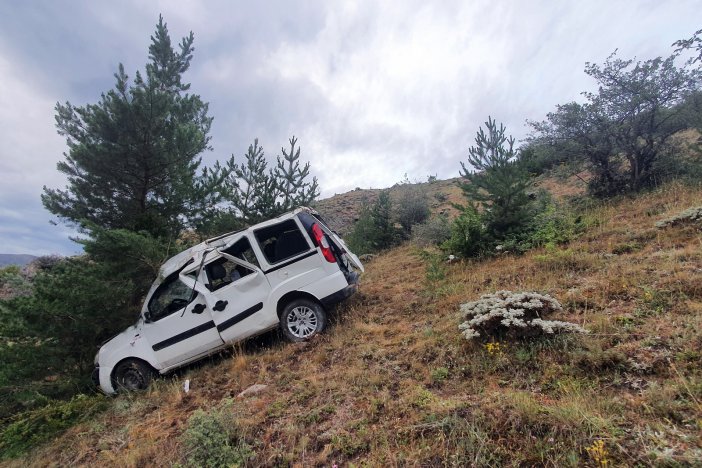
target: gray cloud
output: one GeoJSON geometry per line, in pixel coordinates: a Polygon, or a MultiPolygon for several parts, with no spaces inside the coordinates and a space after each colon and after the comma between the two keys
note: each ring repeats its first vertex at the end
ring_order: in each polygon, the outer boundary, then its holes
{"type": "Polygon", "coordinates": [[[454,177],[478,128],[490,115],[503,122],[517,139],[527,136],[526,119],[541,119],[557,104],[579,98],[579,93],[594,86],[582,70],[586,61],[601,62],[617,47],[623,57],[647,58],[671,53],[670,43],[697,30],[700,0],[547,2],[448,1],[434,4],[420,1],[376,2],[273,1],[244,4],[224,1],[154,2],[45,1],[0,3],[0,135],[3,141],[0,158],[3,181],[0,198],[0,251],[11,253],[73,253],[79,248],[66,239],[72,231],[64,226],[52,226],[39,201],[42,186],[62,187],[66,181],[54,168],[66,146],[54,130],[53,111],[54,102],[93,103],[115,83],[112,75],[121,61],[131,76],[146,63],[148,42],[159,13],[163,13],[175,42],[191,30],[195,31],[195,58],[187,77],[194,91],[211,104],[213,150],[202,157],[206,164],[242,154],[257,136],[271,162],[293,133],[299,138],[304,158],[309,159],[326,195],[360,187],[383,187],[399,181],[406,172],[411,179],[423,179],[429,174],[454,177]]]}

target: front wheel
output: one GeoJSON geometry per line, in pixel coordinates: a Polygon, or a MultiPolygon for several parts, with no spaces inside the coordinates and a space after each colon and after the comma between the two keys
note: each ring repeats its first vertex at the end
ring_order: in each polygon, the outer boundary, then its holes
{"type": "Polygon", "coordinates": [[[297,299],[287,304],[282,311],[280,320],[281,328],[287,339],[294,342],[304,341],[323,331],[326,325],[327,318],[325,310],[319,303],[306,299],[297,299]]]}
{"type": "Polygon", "coordinates": [[[125,391],[141,391],[147,389],[153,377],[154,373],[150,366],[142,361],[130,359],[122,362],[115,368],[113,381],[115,388],[118,392],[125,391]]]}

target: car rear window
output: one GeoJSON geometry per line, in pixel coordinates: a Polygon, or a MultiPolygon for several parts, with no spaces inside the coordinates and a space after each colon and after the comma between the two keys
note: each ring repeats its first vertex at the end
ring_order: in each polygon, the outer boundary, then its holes
{"type": "Polygon", "coordinates": [[[308,251],[312,248],[294,220],[287,220],[275,225],[256,230],[254,234],[268,263],[274,264],[293,257],[308,251]]]}

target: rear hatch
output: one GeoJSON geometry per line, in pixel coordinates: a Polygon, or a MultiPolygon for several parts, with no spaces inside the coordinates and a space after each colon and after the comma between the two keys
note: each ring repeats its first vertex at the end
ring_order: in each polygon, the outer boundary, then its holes
{"type": "MultiPolygon", "coordinates": [[[[329,228],[327,224],[319,214],[311,210],[304,213],[300,213],[300,219],[306,226],[308,223],[306,219],[309,214],[313,218],[315,223],[318,224],[333,245],[333,249],[338,257],[340,256],[339,261],[341,263],[347,263],[354,268],[363,272],[365,271],[363,266],[358,257],[352,253],[346,244],[340,236],[329,228]]],[[[309,229],[308,225],[305,227],[309,229]]]]}

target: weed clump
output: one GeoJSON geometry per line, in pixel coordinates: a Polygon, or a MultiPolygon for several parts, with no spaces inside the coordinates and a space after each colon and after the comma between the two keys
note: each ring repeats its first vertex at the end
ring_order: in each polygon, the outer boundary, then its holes
{"type": "Polygon", "coordinates": [[[185,458],[188,466],[218,467],[239,466],[244,465],[253,455],[252,449],[242,438],[232,412],[232,400],[225,400],[222,404],[208,411],[197,410],[188,419],[187,427],[182,436],[182,441],[186,451],[185,458]]]}
{"type": "Polygon", "coordinates": [[[702,206],[697,207],[692,207],[685,210],[672,217],[657,222],[655,226],[660,229],[682,225],[697,225],[702,229],[702,206]]]}
{"type": "Polygon", "coordinates": [[[464,336],[468,341],[478,337],[489,338],[498,338],[502,337],[521,338],[568,332],[587,333],[585,329],[576,324],[560,321],[544,320],[543,317],[562,310],[560,303],[549,295],[544,295],[534,292],[515,292],[502,290],[492,294],[483,295],[479,300],[461,304],[460,310],[463,322],[458,326],[464,336]]]}

